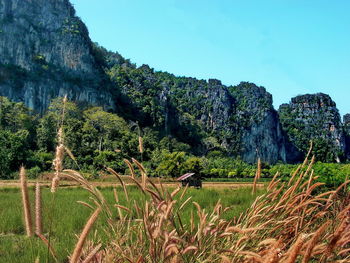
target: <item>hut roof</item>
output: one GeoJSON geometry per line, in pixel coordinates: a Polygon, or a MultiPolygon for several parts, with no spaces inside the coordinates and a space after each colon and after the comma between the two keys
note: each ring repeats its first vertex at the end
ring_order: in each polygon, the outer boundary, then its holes
{"type": "Polygon", "coordinates": [[[194,175],[196,173],[187,173],[183,175],[178,178],[177,177],[177,181],[182,181],[194,175]]]}

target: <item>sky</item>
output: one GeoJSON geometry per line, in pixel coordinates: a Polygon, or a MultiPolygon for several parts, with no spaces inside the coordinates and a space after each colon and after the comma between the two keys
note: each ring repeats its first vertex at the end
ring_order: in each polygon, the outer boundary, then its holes
{"type": "Polygon", "coordinates": [[[88,27],[92,41],[97,42],[109,50],[116,51],[138,65],[147,64],[158,71],[165,71],[180,76],[195,77],[201,79],[215,78],[221,80],[224,85],[236,85],[242,81],[248,81],[264,87],[273,95],[275,109],[282,103],[288,103],[292,97],[303,94],[322,92],[330,95],[337,104],[341,114],[350,113],[350,0],[197,0],[71,0],[78,15],[88,27]]]}

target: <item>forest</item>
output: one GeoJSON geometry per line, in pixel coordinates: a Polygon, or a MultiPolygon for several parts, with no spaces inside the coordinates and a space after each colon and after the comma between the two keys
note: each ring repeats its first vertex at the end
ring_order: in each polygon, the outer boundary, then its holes
{"type": "MultiPolygon", "coordinates": [[[[110,167],[123,174],[129,174],[128,167],[123,160],[134,158],[142,161],[151,176],[175,178],[187,172],[193,172],[197,176],[210,181],[212,177],[219,181],[251,181],[255,175],[256,165],[246,163],[238,157],[229,156],[226,152],[215,149],[204,155],[196,155],[189,144],[182,142],[171,136],[160,136],[159,132],[148,127],[143,128],[136,122],[128,122],[116,114],[104,111],[101,107],[88,107],[83,110],[76,103],[67,101],[63,104],[63,98],[58,98],[53,100],[47,112],[42,117],[34,113],[21,103],[12,102],[6,98],[0,96],[0,179],[13,179],[18,178],[18,167],[24,165],[27,169],[28,177],[34,179],[39,177],[53,169],[52,161],[54,158],[57,142],[58,127],[63,127],[65,143],[72,157],[65,159],[65,168],[80,169],[88,178],[98,179],[106,168],[110,167]]],[[[330,186],[339,185],[350,172],[350,164],[324,163],[319,160],[314,167],[315,171],[321,177],[321,181],[330,186]]],[[[277,171],[287,178],[298,165],[281,163],[271,164],[262,162],[262,178],[273,177],[277,171]]]]}

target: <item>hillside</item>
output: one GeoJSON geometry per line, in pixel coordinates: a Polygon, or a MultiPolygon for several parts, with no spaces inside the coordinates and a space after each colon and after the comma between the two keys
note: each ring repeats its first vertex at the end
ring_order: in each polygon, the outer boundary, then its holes
{"type": "Polygon", "coordinates": [[[307,95],[293,98],[290,104],[282,105],[278,112],[273,107],[271,94],[263,87],[247,82],[242,82],[235,86],[225,86],[219,80],[211,79],[207,81],[186,77],[178,77],[166,72],[157,72],[147,65],[138,67],[117,53],[110,52],[90,41],[87,28],[75,14],[74,9],[68,0],[0,0],[0,96],[4,96],[16,102],[21,102],[41,115],[45,114],[52,99],[67,94],[70,101],[77,102],[80,109],[85,109],[89,106],[102,106],[105,110],[117,114],[131,125],[137,124],[142,130],[148,127],[155,133],[159,141],[165,138],[174,139],[190,147],[184,150],[198,156],[203,156],[215,151],[237,158],[249,163],[255,163],[259,156],[264,162],[275,163],[279,161],[291,163],[300,161],[305,153],[310,139],[314,139],[316,146],[315,152],[320,160],[333,162],[337,160],[345,160],[349,149],[349,122],[343,125],[335,104],[328,95],[322,94],[307,95]]]}
{"type": "Polygon", "coordinates": [[[51,99],[68,94],[72,100],[82,101],[92,104],[103,105],[107,108],[113,108],[113,103],[107,88],[108,81],[94,54],[93,46],[90,40],[86,26],[75,15],[75,11],[68,0],[0,0],[0,94],[16,101],[23,101],[29,107],[41,113],[47,109],[51,99]]]}
{"type": "Polygon", "coordinates": [[[279,109],[279,113],[283,128],[286,132],[290,140],[302,152],[306,152],[308,149],[309,140],[313,140],[314,146],[314,151],[316,152],[320,159],[330,162],[335,160],[339,161],[345,158],[344,154],[346,147],[345,137],[341,120],[338,110],[334,101],[328,95],[321,93],[316,94],[309,94],[300,96],[293,98],[290,103],[281,105],[279,109]]]}

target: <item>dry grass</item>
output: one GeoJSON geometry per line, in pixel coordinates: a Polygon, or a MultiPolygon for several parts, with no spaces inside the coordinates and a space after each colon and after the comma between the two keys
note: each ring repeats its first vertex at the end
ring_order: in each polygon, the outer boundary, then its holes
{"type": "Polygon", "coordinates": [[[32,224],[31,212],[29,198],[27,182],[25,171],[24,167],[21,167],[20,170],[20,178],[21,186],[22,198],[22,202],[24,214],[25,227],[28,238],[29,237],[33,235],[32,224]]]}
{"type": "Polygon", "coordinates": [[[139,144],[139,152],[142,154],[144,152],[143,143],[143,139],[140,135],[138,138],[139,144]]]}
{"type": "Polygon", "coordinates": [[[83,249],[83,246],[90,231],[98,216],[101,211],[101,208],[97,208],[93,214],[91,216],[84,227],[84,228],[80,236],[72,255],[70,261],[70,263],[75,263],[81,261],[79,260],[83,249]]]}
{"type": "MultiPolygon", "coordinates": [[[[195,202],[191,202],[191,198],[184,199],[186,189],[177,188],[171,192],[160,183],[157,185],[147,177],[147,173],[141,163],[134,159],[125,162],[130,166],[131,175],[127,178],[133,182],[144,196],[143,201],[137,203],[129,198],[128,190],[122,177],[112,169],[108,169],[122,186],[122,192],[114,190],[115,204],[108,204],[101,192],[78,172],[73,170],[63,170],[59,173],[76,181],[91,194],[91,203],[81,202],[84,206],[95,210],[85,226],[69,262],[171,262],[175,263],[190,262],[269,262],[291,263],[296,262],[350,262],[350,207],[346,182],[333,191],[322,192],[322,183],[316,183],[312,168],[314,159],[304,161],[287,183],[280,183],[277,174],[270,183],[265,194],[258,197],[249,209],[239,217],[225,220],[222,215],[228,210],[218,202],[212,211],[207,211],[195,202]],[[102,244],[93,244],[88,235],[98,216],[108,237],[107,241],[102,244]],[[184,222],[181,213],[184,207],[193,205],[193,212],[189,222],[184,222]],[[128,205],[119,204],[119,195],[124,195],[128,205]],[[142,180],[136,180],[135,168],[139,170],[142,180]]],[[[22,192],[25,193],[24,169],[21,168],[22,192]]],[[[39,237],[49,246],[49,250],[54,253],[50,243],[45,242],[45,238],[41,233],[39,237]]],[[[25,209],[25,214],[30,215],[30,208],[25,209]]],[[[257,179],[260,170],[258,164],[257,179]]]]}
{"type": "MultiPolygon", "coordinates": [[[[324,193],[316,190],[321,189],[322,184],[314,182],[315,178],[312,169],[313,160],[306,161],[290,179],[288,183],[281,184],[273,179],[266,194],[257,198],[252,207],[238,218],[233,218],[229,221],[223,219],[222,215],[227,209],[218,202],[213,211],[207,211],[196,203],[192,203],[196,212],[189,223],[182,222],[181,211],[185,206],[191,205],[190,200],[183,200],[185,189],[177,189],[170,193],[163,188],[161,184],[158,188],[148,177],[141,164],[135,160],[128,165],[135,165],[142,175],[141,185],[136,179],[134,182],[145,196],[149,196],[151,201],[146,200],[142,203],[134,203],[130,199],[128,206],[123,206],[118,203],[118,194],[123,194],[127,196],[127,189],[120,193],[115,192],[115,204],[113,208],[107,206],[102,195],[77,172],[69,170],[62,172],[81,183],[94,196],[94,203],[101,207],[105,211],[104,216],[106,230],[109,234],[109,240],[99,252],[91,251],[101,261],[94,261],[93,257],[91,262],[228,262],[347,262],[350,258],[349,248],[350,236],[350,207],[348,202],[340,195],[345,193],[345,184],[338,189],[324,193]],[[112,218],[111,209],[118,209],[118,218],[112,218]]],[[[109,170],[122,182],[121,177],[111,169],[109,170]]],[[[130,178],[135,178],[135,171],[133,173],[130,178]]]]}
{"type": "Polygon", "coordinates": [[[261,176],[261,160],[262,159],[258,158],[257,168],[255,177],[254,178],[252,193],[254,194],[256,193],[257,183],[261,176]]]}
{"type": "MultiPolygon", "coordinates": [[[[238,217],[225,220],[223,214],[229,209],[222,206],[220,200],[212,210],[208,211],[190,198],[184,199],[187,188],[182,189],[178,188],[170,192],[161,183],[157,185],[147,177],[147,173],[141,163],[134,159],[125,161],[131,173],[128,179],[136,185],[145,198],[137,203],[129,197],[127,188],[122,177],[112,169],[108,169],[109,173],[113,174],[122,186],[123,191],[114,190],[115,204],[108,204],[101,192],[78,172],[73,170],[63,170],[62,163],[65,150],[62,130],[59,134],[59,145],[56,152],[55,166],[56,174],[53,180],[52,187],[55,193],[61,175],[76,181],[91,194],[91,203],[82,202],[80,203],[94,211],[84,227],[69,262],[125,262],[136,263],[147,262],[166,263],[205,262],[224,263],[249,262],[253,263],[336,262],[350,262],[350,213],[349,194],[347,190],[348,180],[334,191],[322,192],[322,184],[316,182],[312,169],[314,158],[309,159],[310,151],[304,162],[293,174],[288,182],[280,183],[277,173],[267,188],[267,192],[257,198],[250,208],[238,217]],[[103,244],[93,244],[88,235],[98,217],[108,238],[103,244]],[[190,222],[183,221],[182,212],[185,206],[193,206],[190,222]],[[119,204],[119,195],[125,195],[126,205],[119,204]],[[137,174],[141,174],[140,182],[136,179],[137,174]]],[[[30,210],[24,168],[21,168],[21,175],[23,203],[27,234],[31,236],[30,210]]],[[[261,173],[261,163],[259,159],[253,189],[254,193],[261,173]]],[[[53,247],[41,233],[39,237],[48,245],[49,250],[54,255],[53,247]]]]}
{"type": "Polygon", "coordinates": [[[35,221],[36,231],[35,231],[37,235],[42,234],[42,204],[41,191],[41,187],[39,182],[36,183],[35,194],[35,221]]]}

